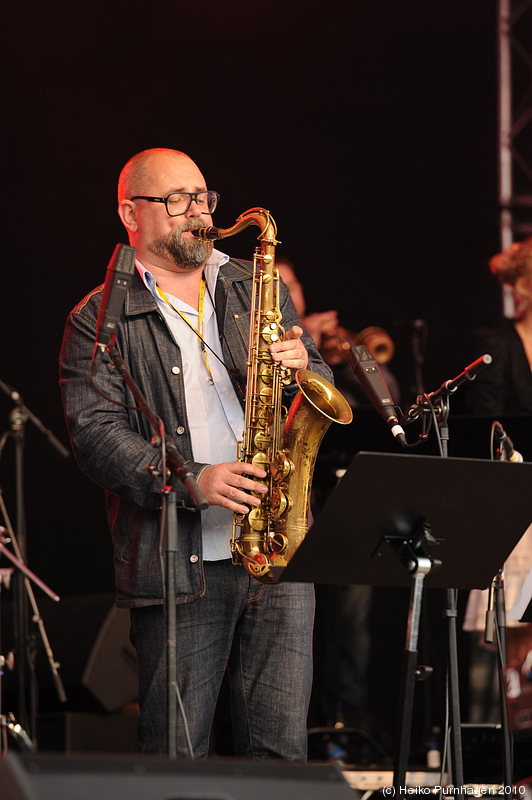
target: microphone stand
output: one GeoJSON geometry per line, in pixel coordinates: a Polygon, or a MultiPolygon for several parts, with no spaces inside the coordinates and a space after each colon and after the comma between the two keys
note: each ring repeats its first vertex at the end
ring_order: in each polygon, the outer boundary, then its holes
{"type": "MultiPolygon", "coordinates": [[[[464,382],[473,380],[479,372],[492,362],[491,355],[485,354],[469,365],[454,379],[445,381],[436,391],[418,397],[416,401],[402,418],[402,423],[407,424],[424,416],[430,415],[438,421],[440,453],[441,457],[448,458],[448,449],[449,435],[448,420],[450,409],[450,398],[464,382]]],[[[448,643],[449,693],[451,708],[450,740],[451,744],[451,777],[454,785],[463,786],[463,769],[458,671],[457,628],[457,590],[449,588],[446,591],[446,608],[444,614],[448,624],[448,643]]]]}
{"type": "MultiPolygon", "coordinates": [[[[29,594],[34,613],[34,618],[38,621],[47,652],[51,652],[31,588],[21,575],[16,574],[15,579],[14,630],[17,653],[17,690],[19,717],[23,727],[27,728],[32,736],[36,735],[37,684],[35,673],[35,653],[30,641],[28,619],[27,593],[29,594]],[[26,701],[26,673],[28,669],[30,676],[30,707],[29,718],[26,701]]],[[[16,547],[19,560],[23,563],[27,558],[24,488],[24,463],[25,425],[29,419],[61,456],[67,458],[70,454],[68,450],[57,438],[25,404],[20,393],[0,380],[0,388],[16,405],[10,414],[11,430],[15,445],[15,467],[17,534],[10,528],[11,539],[16,547]]],[[[53,658],[51,662],[56,686],[61,702],[67,701],[53,658]]],[[[2,503],[6,525],[8,522],[5,507],[2,503]]]]}
{"type": "MultiPolygon", "coordinates": [[[[486,644],[492,644],[494,632],[496,636],[496,649],[499,669],[498,674],[499,694],[503,748],[504,785],[508,786],[512,785],[513,759],[513,749],[506,702],[506,691],[504,677],[504,670],[507,665],[506,612],[503,571],[502,567],[492,580],[488,595],[488,605],[486,614],[484,640],[486,644]]],[[[495,458],[500,461],[506,460],[504,449],[501,444],[495,458]]]]}
{"type": "Polygon", "coordinates": [[[498,676],[501,722],[503,745],[503,766],[504,786],[512,786],[513,759],[512,750],[512,740],[509,727],[508,710],[506,704],[506,692],[504,678],[504,670],[507,664],[506,635],[506,613],[504,593],[504,583],[501,569],[492,581],[489,591],[484,640],[488,644],[493,643],[493,635],[495,630],[499,672],[498,676]]]}
{"type": "MultiPolygon", "coordinates": [[[[0,528],[0,556],[4,554],[24,576],[24,580],[32,598],[33,594],[31,589],[30,580],[38,586],[52,599],[57,602],[61,599],[30,570],[24,565],[23,561],[18,558],[4,546],[12,540],[2,535],[6,528],[0,528]]],[[[2,668],[5,664],[9,664],[9,660],[0,655],[0,729],[4,728],[8,731],[28,749],[32,752],[35,752],[36,748],[34,743],[28,735],[21,724],[17,723],[13,714],[9,714],[6,718],[1,712],[1,682],[2,668]]],[[[52,654],[46,639],[49,655],[52,654]]],[[[0,571],[0,572],[11,573],[13,570],[0,571]]],[[[39,621],[42,626],[42,621],[39,616],[39,621]]],[[[55,671],[55,675],[60,682],[60,680],[55,671]]],[[[3,750],[0,746],[0,754],[3,750]]],[[[16,545],[14,539],[12,544],[16,545]]],[[[2,581],[0,575],[0,585],[2,581]]],[[[40,632],[44,632],[43,627],[40,632]]],[[[54,668],[58,665],[54,663],[54,668]]]]}
{"type": "MultiPolygon", "coordinates": [[[[161,530],[166,557],[165,570],[165,601],[167,696],[167,748],[169,758],[176,758],[176,725],[178,690],[176,657],[177,653],[176,638],[176,600],[175,567],[178,549],[178,526],[175,491],[174,486],[177,478],[184,484],[199,509],[204,510],[209,506],[194,477],[172,439],[165,435],[163,422],[153,411],[133,378],[115,345],[110,343],[106,349],[115,367],[131,391],[139,407],[150,423],[156,434],[156,444],[160,444],[162,457],[161,477],[163,482],[161,520],[161,530]]],[[[190,757],[193,758],[192,748],[189,740],[190,757]]]]}
{"type": "Polygon", "coordinates": [[[436,391],[418,396],[416,401],[402,418],[402,424],[408,424],[425,415],[434,414],[438,422],[440,446],[440,452],[443,458],[448,456],[448,443],[449,439],[448,420],[450,408],[449,399],[464,382],[474,380],[479,372],[492,363],[492,357],[488,354],[484,354],[469,365],[454,379],[445,381],[436,391]]]}
{"type": "Polygon", "coordinates": [[[424,350],[427,337],[427,324],[425,320],[420,319],[412,320],[411,345],[412,353],[414,361],[415,373],[416,394],[421,396],[424,392],[423,374],[424,354],[424,350]]]}
{"type": "Polygon", "coordinates": [[[7,510],[0,489],[0,507],[7,529],[9,539],[5,539],[1,534],[6,530],[0,527],[0,555],[4,554],[23,573],[26,592],[32,609],[32,620],[37,625],[49,664],[59,701],[66,702],[67,698],[61,678],[58,672],[59,664],[55,659],[44,625],[30,581],[31,580],[55,602],[59,602],[61,598],[25,566],[19,546],[9,518],[7,510]],[[2,545],[10,542],[16,555],[14,556],[2,545]]]}

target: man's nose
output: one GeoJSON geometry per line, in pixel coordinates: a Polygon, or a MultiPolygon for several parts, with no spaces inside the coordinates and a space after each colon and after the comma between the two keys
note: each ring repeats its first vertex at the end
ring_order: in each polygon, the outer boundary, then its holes
{"type": "Polygon", "coordinates": [[[198,203],[196,198],[192,198],[188,209],[185,216],[200,216],[202,213],[202,209],[198,203]]]}

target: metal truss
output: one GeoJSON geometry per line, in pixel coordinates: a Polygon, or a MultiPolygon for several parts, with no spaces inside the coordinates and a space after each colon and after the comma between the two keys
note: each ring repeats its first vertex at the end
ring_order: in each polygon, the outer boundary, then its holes
{"type": "Polygon", "coordinates": [[[503,250],[514,241],[532,235],[532,0],[499,0],[498,13],[499,79],[499,188],[501,245],[503,250]]]}

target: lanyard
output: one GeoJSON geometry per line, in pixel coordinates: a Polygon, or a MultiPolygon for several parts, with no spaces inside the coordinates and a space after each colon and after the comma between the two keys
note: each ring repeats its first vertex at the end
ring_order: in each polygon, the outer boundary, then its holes
{"type": "Polygon", "coordinates": [[[209,376],[211,384],[213,383],[212,374],[208,363],[207,352],[207,346],[202,334],[202,330],[204,313],[204,303],[206,283],[204,278],[202,277],[200,286],[198,314],[199,318],[199,328],[195,327],[184,313],[177,309],[173,305],[168,299],[164,292],[156,285],[156,290],[159,295],[168,306],[174,310],[197,335],[201,343],[202,353],[209,376]]]}

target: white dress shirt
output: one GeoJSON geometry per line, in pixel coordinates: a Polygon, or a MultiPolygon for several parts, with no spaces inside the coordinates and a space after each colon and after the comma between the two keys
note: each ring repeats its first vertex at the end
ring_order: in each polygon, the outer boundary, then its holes
{"type": "MultiPolygon", "coordinates": [[[[188,423],[191,437],[194,461],[210,464],[235,461],[237,457],[237,442],[242,439],[244,427],[244,415],[225,366],[207,348],[206,353],[208,368],[205,362],[200,339],[174,309],[181,311],[195,328],[199,329],[199,312],[170,294],[165,293],[170,305],[158,295],[154,276],[137,260],[136,265],[144,283],[155,299],[181,352],[188,423]]],[[[233,512],[219,506],[212,506],[202,512],[203,560],[219,560],[231,557],[230,546],[233,512]]],[[[205,293],[202,326],[202,338],[223,362],[216,316],[212,300],[219,268],[230,257],[214,249],[204,271],[208,289],[205,293]]]]}

